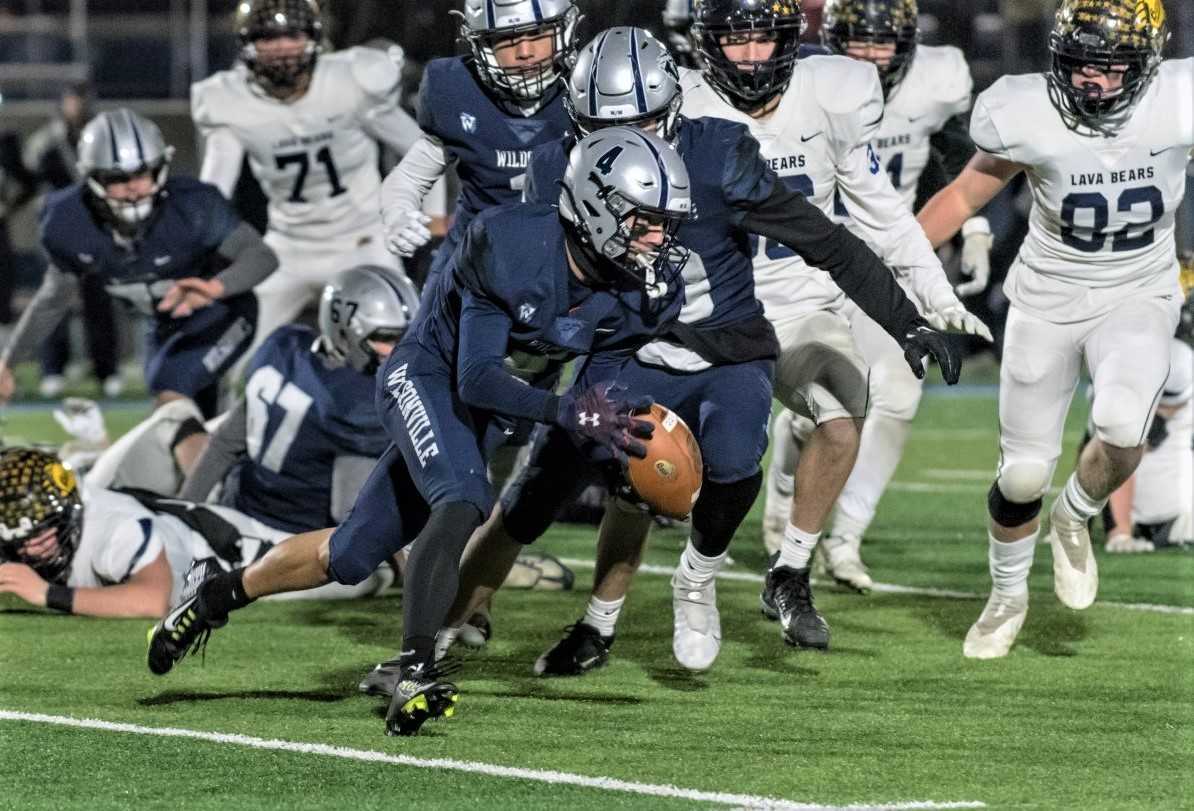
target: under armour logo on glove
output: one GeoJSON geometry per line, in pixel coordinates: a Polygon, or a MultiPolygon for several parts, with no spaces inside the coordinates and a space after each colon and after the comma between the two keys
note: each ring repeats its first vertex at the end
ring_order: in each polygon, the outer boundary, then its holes
{"type": "Polygon", "coordinates": [[[612,381],[594,385],[579,395],[567,394],[561,398],[556,422],[559,426],[584,439],[608,448],[619,462],[626,464],[630,455],[643,459],[646,455],[646,446],[639,439],[649,439],[653,432],[653,424],[644,420],[633,419],[632,415],[648,410],[654,401],[648,396],[626,398],[627,388],[612,381]]]}

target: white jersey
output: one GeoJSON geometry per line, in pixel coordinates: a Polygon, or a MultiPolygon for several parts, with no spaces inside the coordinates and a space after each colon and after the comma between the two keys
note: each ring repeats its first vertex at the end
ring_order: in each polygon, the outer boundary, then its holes
{"type": "MultiPolygon", "coordinates": [[[[833,217],[835,193],[839,191],[854,220],[852,229],[876,247],[891,267],[909,272],[908,283],[923,302],[935,286],[950,289],[940,265],[923,232],[882,171],[877,155],[868,145],[876,135],[883,115],[883,96],[875,66],[840,56],[813,56],[799,60],[790,83],[775,111],[764,120],[756,120],[727,103],[694,71],[683,72],[684,112],[689,117],[705,116],[718,117],[745,124],[759,143],[762,156],[788,187],[798,190],[829,217],[833,217]]],[[[846,300],[827,272],[810,268],[788,248],[766,239],[759,239],[754,262],[756,294],[771,321],[778,322],[817,310],[840,309],[846,300]]]]}
{"type": "MultiPolygon", "coordinates": [[[[84,507],[80,544],[72,561],[68,581],[70,587],[101,587],[123,583],[165,553],[172,572],[171,604],[177,602],[182,593],[186,574],[193,560],[218,556],[205,539],[177,517],[152,511],[136,499],[123,493],[87,485],[85,480],[81,491],[84,507]]],[[[203,505],[234,526],[239,534],[238,544],[243,561],[247,563],[260,555],[264,545],[282,540],[288,533],[266,527],[248,516],[227,508],[203,505]]]]}
{"type": "Polygon", "coordinates": [[[904,76],[887,100],[882,122],[871,143],[892,183],[910,211],[914,207],[918,182],[930,159],[930,140],[954,116],[965,114],[970,109],[973,84],[969,67],[961,50],[951,46],[917,46],[912,63],[904,76]]]}
{"type": "Polygon", "coordinates": [[[1033,197],[1028,233],[1003,288],[1010,301],[1039,318],[1062,324],[1098,318],[1122,302],[1125,295],[1162,295],[1178,293],[1174,230],[1175,214],[1184,194],[1186,164],[1194,139],[1194,58],[1163,61],[1126,123],[1112,138],[1083,136],[1068,129],[1050,100],[1044,74],[1005,76],[977,97],[970,132],[977,146],[996,157],[1025,166],[1033,197]]]}
{"type": "MultiPolygon", "coordinates": [[[[293,240],[323,241],[381,228],[378,198],[381,179],[378,167],[378,139],[391,143],[403,137],[394,133],[413,121],[399,108],[400,64],[382,51],[359,47],[319,56],[308,91],[293,103],[280,102],[257,89],[243,66],[223,71],[191,86],[192,117],[208,145],[201,177],[229,194],[239,172],[240,154],[247,154],[252,171],[269,200],[269,229],[293,240]]],[[[407,148],[409,143],[393,143],[399,149],[407,148]]]]}

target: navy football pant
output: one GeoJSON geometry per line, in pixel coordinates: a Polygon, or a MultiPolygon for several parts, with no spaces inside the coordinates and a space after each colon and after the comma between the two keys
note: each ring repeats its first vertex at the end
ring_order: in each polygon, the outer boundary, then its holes
{"type": "MultiPolygon", "coordinates": [[[[696,372],[684,373],[648,366],[631,359],[619,368],[594,365],[583,371],[575,386],[579,390],[612,377],[627,385],[632,394],[648,394],[681,416],[694,433],[702,452],[705,482],[731,484],[755,477],[766,448],[774,365],[769,359],[719,366],[696,372]]],[[[529,463],[502,498],[505,528],[518,542],[531,543],[543,534],[563,508],[595,477],[595,470],[561,429],[541,427],[536,435],[529,463]]]]}
{"type": "Polygon", "coordinates": [[[257,318],[257,299],[250,293],[213,303],[182,319],[158,320],[150,332],[145,370],[146,383],[151,392],[174,391],[192,398],[206,417],[215,416],[220,378],[244,353],[252,342],[257,318]]]}

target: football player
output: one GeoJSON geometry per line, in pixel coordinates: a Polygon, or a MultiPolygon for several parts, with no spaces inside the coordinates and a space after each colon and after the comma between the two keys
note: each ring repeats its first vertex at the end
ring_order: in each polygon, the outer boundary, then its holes
{"type": "Polygon", "coordinates": [[[354,584],[403,547],[411,545],[404,586],[403,646],[386,725],[391,734],[414,734],[427,718],[451,715],[458,692],[433,665],[434,638],[455,595],[460,556],[466,541],[494,504],[486,469],[487,450],[503,440],[511,419],[555,424],[597,453],[625,461],[627,452],[645,456],[645,447],[631,436],[649,434],[649,425],[629,416],[651,400],[624,398],[621,388],[603,383],[577,393],[555,394],[541,384],[555,379],[560,364],[577,356],[629,351],[674,321],[684,297],[675,277],[687,256],[674,243],[675,230],[691,211],[691,185],[683,163],[663,142],[632,129],[600,132],[575,148],[557,206],[512,205],[488,209],[474,220],[437,287],[425,300],[417,321],[379,371],[376,403],[394,443],[380,460],[341,527],[294,536],[253,566],[208,580],[194,597],[176,606],[152,632],[149,668],[162,674],[227,620],[228,613],[265,594],[316,586],[331,580],[354,584]]]}
{"type": "Polygon", "coordinates": [[[400,272],[400,263],[385,250],[377,199],[380,182],[378,140],[404,154],[420,136],[417,124],[399,107],[401,64],[398,51],[356,47],[333,53],[323,53],[323,29],[316,0],[247,0],[238,4],[234,24],[240,47],[239,64],[194,84],[191,89],[191,115],[204,140],[204,156],[200,177],[232,195],[244,157],[269,201],[266,241],[279,256],[281,270],[256,291],[260,302],[259,346],[278,326],[289,323],[317,299],[326,283],[342,268],[369,265],[400,272]]]}
{"type": "MultiPolygon", "coordinates": [[[[804,20],[798,1],[760,4],[752,0],[705,0],[697,6],[693,30],[703,70],[683,76],[686,111],[691,115],[720,116],[745,125],[760,144],[760,150],[788,189],[802,194],[832,216],[837,193],[849,211],[852,229],[877,248],[931,324],[989,338],[989,330],[959,302],[923,232],[884,172],[871,143],[883,118],[883,92],[874,66],[830,54],[798,59],[798,39],[804,20]]],[[[868,400],[868,370],[846,321],[841,283],[774,239],[759,239],[754,259],[756,290],[780,340],[775,395],[781,403],[816,424],[794,467],[795,491],[778,553],[774,557],[762,599],[765,613],[781,617],[786,640],[801,647],[827,648],[830,629],[810,605],[809,564],[828,515],[853,466],[868,400]],[[777,584],[784,584],[782,606],[771,598],[777,584]]],[[[883,325],[894,341],[891,351],[907,358],[904,336],[883,325]]],[[[924,376],[920,363],[911,363],[914,373],[924,376]]]]}
{"type": "Polygon", "coordinates": [[[1094,382],[1093,437],[1050,510],[1055,594],[1068,608],[1086,609],[1096,598],[1099,575],[1086,524],[1139,463],[1145,438],[1169,369],[1169,343],[1177,325],[1181,303],[1174,238],[1174,213],[1184,194],[1186,165],[1194,139],[1194,58],[1161,60],[1167,30],[1161,0],[1062,0],[1050,37],[1051,67],[1047,73],[1003,77],[976,99],[969,132],[980,150],[961,175],[927,204],[919,216],[933,244],[941,244],[1018,173],[1025,172],[1033,195],[1029,232],[1003,286],[1011,306],[1006,328],[1000,388],[1000,464],[989,497],[989,558],[993,587],[985,609],[967,634],[962,652],[969,658],[1006,656],[1025,620],[1028,604],[1027,582],[1040,525],[1039,513],[1060,453],[1063,424],[1084,360],[1094,382]]]}
{"type": "MultiPolygon", "coordinates": [[[[288,533],[270,528],[241,513],[221,507],[156,498],[148,494],[108,490],[77,479],[72,469],[51,454],[32,449],[12,448],[0,453],[0,593],[13,593],[30,604],[73,614],[104,617],[158,617],[185,593],[188,572],[193,567],[201,571],[211,566],[230,568],[258,558],[288,533]]],[[[373,595],[394,579],[385,568],[351,589],[334,583],[306,594],[323,600],[373,595]]]]}
{"type": "MultiPolygon", "coordinates": [[[[875,64],[885,101],[882,119],[870,142],[906,210],[913,210],[921,173],[936,158],[948,182],[959,174],[975,151],[966,129],[972,86],[969,68],[960,50],[949,46],[917,46],[917,0],[829,0],[823,8],[822,39],[829,52],[875,64]]],[[[900,459],[922,392],[922,382],[909,372],[899,347],[868,316],[846,308],[855,342],[870,371],[869,386],[870,402],[859,445],[858,458],[837,501],[831,528],[820,547],[828,572],[842,584],[865,593],[873,584],[860,556],[860,543],[877,509],[878,502],[900,459]]],[[[813,423],[785,408],[772,427],[772,456],[767,478],[764,539],[770,553],[779,550],[789,514],[799,441],[808,438],[813,423]]],[[[977,215],[963,225],[962,271],[972,279],[956,290],[961,297],[982,291],[989,275],[990,228],[985,218],[977,215]]]]}
{"type": "MultiPolygon", "coordinates": [[[[80,183],[50,195],[41,218],[41,244],[51,261],[46,276],[0,355],[0,401],[13,393],[9,359],[40,343],[64,315],[80,276],[99,273],[109,293],[151,317],[144,376],[159,405],[184,398],[192,399],[206,415],[214,414],[220,377],[250,345],[257,316],[257,302],[250,291],[277,268],[277,258],[252,227],[241,221],[217,188],[195,180],[168,174],[173,152],[154,123],[124,108],[98,115],[84,129],[79,141],[80,183]]],[[[201,448],[185,440],[174,449],[184,467],[201,448]]]]}
{"type": "Polygon", "coordinates": [[[662,15],[662,21],[668,45],[678,67],[689,69],[699,68],[694,54],[691,34],[694,0],[666,0],[662,15]]]}
{"type": "MultiPolygon", "coordinates": [[[[615,124],[630,124],[667,137],[690,170],[699,217],[679,229],[679,243],[692,251],[684,271],[686,302],[677,325],[626,360],[601,369],[591,364],[581,379],[613,378],[637,392],[647,392],[680,415],[693,428],[705,461],[703,488],[692,515],[692,532],[673,581],[674,655],[683,666],[698,671],[710,668],[720,651],[721,634],[714,581],[732,537],[756,498],[763,477],[758,465],[765,449],[777,340],[755,295],[750,234],[764,234],[833,274],[833,278],[908,349],[910,362],[920,368],[921,358],[930,352],[941,360],[947,379],[957,380],[957,363],[940,335],[926,326],[883,264],[855,237],[834,224],[796,190],[782,184],[759,156],[759,146],[742,125],[713,118],[682,119],[680,78],[664,46],[642,29],[619,27],[600,33],[581,53],[568,84],[569,108],[579,134],[615,124]]],[[[541,537],[558,511],[584,483],[584,465],[559,431],[541,434],[528,465],[461,565],[466,584],[452,613],[454,623],[467,616],[466,602],[484,600],[500,582],[501,564],[513,559],[521,545],[541,537]]],[[[534,666],[541,675],[575,675],[606,663],[623,602],[652,522],[649,515],[624,499],[615,499],[603,517],[593,592],[584,616],[534,666]]],[[[564,165],[566,144],[559,142],[536,149],[528,178],[528,195],[554,187],[564,165]]],[[[782,589],[786,599],[797,600],[800,623],[821,622],[797,577],[782,589]]]]}
{"type": "Polygon", "coordinates": [[[460,38],[468,44],[470,55],[431,60],[426,67],[417,107],[422,136],[386,179],[382,189],[382,212],[390,250],[407,258],[430,240],[429,217],[421,212],[423,198],[452,163],[461,185],[451,230],[437,253],[423,291],[435,289],[435,278],[451,257],[473,217],[487,207],[520,201],[526,169],[533,147],[561,137],[569,126],[563,107],[561,81],[575,53],[574,30],[580,15],[572,0],[465,0],[460,27],[460,38]]]}

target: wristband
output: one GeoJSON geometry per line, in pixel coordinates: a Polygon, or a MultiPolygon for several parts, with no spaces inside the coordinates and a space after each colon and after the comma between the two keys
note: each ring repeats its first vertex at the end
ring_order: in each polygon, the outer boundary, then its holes
{"type": "Polygon", "coordinates": [[[56,584],[51,584],[48,588],[46,596],[46,607],[55,610],[69,614],[73,613],[73,603],[75,590],[67,586],[56,584]]]}
{"type": "Polygon", "coordinates": [[[206,429],[203,423],[194,417],[187,417],[182,423],[176,432],[173,440],[170,446],[172,452],[177,446],[190,437],[199,434],[206,434],[206,429]]]}

